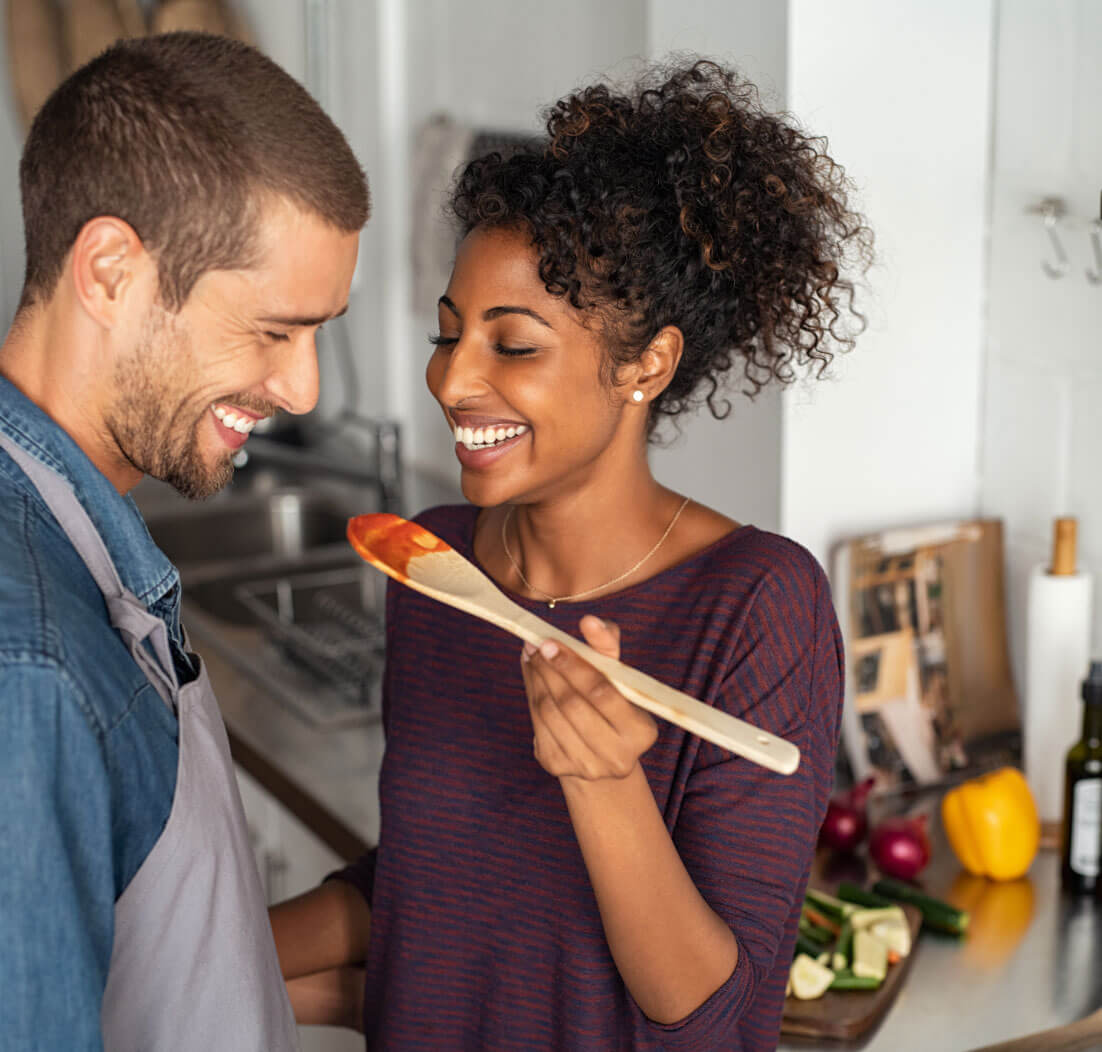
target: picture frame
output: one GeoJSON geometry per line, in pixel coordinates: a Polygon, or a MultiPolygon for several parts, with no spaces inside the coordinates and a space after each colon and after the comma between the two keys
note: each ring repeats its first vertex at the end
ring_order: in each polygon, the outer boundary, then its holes
{"type": "Polygon", "coordinates": [[[845,761],[855,782],[873,774],[877,791],[950,783],[1007,763],[1021,763],[1021,726],[1018,699],[1011,671],[1006,628],[1003,537],[999,519],[974,519],[885,531],[845,540],[835,547],[831,562],[835,603],[846,649],[846,681],[842,741],[845,761]]]}

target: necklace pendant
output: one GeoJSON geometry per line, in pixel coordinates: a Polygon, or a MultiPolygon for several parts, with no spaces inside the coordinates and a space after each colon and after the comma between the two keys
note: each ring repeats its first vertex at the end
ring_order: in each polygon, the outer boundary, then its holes
{"type": "Polygon", "coordinates": [[[548,609],[554,609],[556,605],[556,599],[551,599],[548,603],[548,609]]]}

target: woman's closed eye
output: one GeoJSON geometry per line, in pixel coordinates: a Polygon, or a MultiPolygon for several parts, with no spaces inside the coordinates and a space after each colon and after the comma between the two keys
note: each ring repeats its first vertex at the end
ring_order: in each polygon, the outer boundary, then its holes
{"type": "MultiPolygon", "coordinates": [[[[538,348],[530,346],[509,345],[498,342],[493,345],[495,352],[504,357],[520,357],[535,354],[538,348]]],[[[442,347],[447,348],[452,347],[457,343],[459,338],[433,334],[428,337],[429,343],[436,347],[442,347]]]]}

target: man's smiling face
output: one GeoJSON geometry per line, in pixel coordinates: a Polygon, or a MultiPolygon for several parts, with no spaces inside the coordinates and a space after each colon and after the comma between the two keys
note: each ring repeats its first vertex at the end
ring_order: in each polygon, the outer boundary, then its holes
{"type": "Polygon", "coordinates": [[[201,276],[178,314],[169,313],[158,303],[150,303],[133,349],[115,362],[113,402],[105,415],[106,428],[125,461],[139,471],[169,483],[187,497],[199,500],[218,491],[232,478],[232,457],[257,421],[279,410],[304,414],[317,404],[318,376],[315,336],[321,324],[345,311],[358,248],[359,233],[345,233],[282,199],[269,199],[258,218],[257,255],[254,265],[242,270],[211,270],[201,276]]]}

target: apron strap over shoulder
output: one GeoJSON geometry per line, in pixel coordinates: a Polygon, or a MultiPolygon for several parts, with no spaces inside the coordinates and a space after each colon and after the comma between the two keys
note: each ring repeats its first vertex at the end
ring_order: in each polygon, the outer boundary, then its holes
{"type": "Polygon", "coordinates": [[[175,710],[179,687],[165,623],[147,610],[138,598],[124,586],[102,538],[67,481],[59,474],[33,457],[0,430],[0,445],[23,471],[46,503],[104,595],[111,624],[122,636],[131,654],[154,688],[170,708],[175,710]]]}

